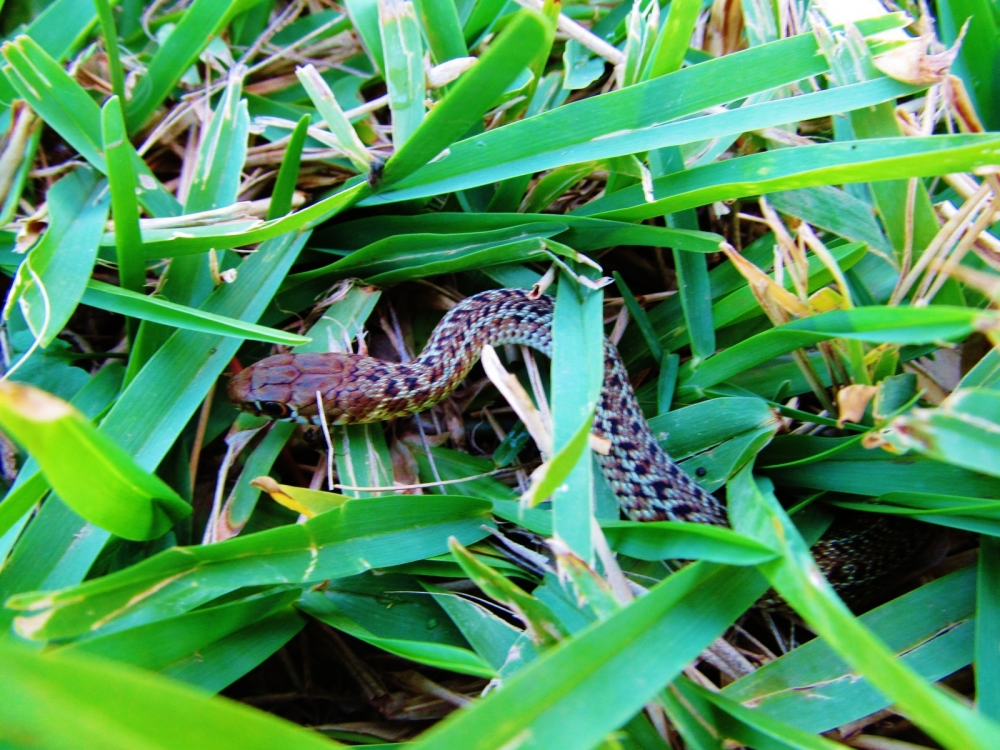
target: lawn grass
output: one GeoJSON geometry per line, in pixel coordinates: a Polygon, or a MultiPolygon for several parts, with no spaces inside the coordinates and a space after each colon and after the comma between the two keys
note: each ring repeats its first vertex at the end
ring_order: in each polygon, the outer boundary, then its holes
{"type": "Polygon", "coordinates": [[[0,746],[15,748],[283,748],[344,745],[433,748],[690,748],[996,748],[1000,743],[1000,361],[998,212],[1000,8],[989,0],[940,0],[926,17],[852,3],[675,0],[570,4],[476,0],[205,0],[8,0],[0,9],[0,270],[8,281],[0,343],[6,375],[0,381],[0,746]],[[418,354],[445,310],[484,289],[538,286],[556,298],[551,364],[509,347],[433,411],[388,423],[330,427],[328,439],[236,410],[225,397],[229,376],[273,352],[359,351],[402,362],[418,354]],[[587,445],[601,380],[604,335],[616,342],[653,432],[685,470],[727,503],[732,528],[624,521],[587,445]],[[913,518],[929,541],[909,565],[860,599],[825,583],[809,550],[834,520],[852,514],[913,518]],[[539,404],[543,451],[495,387],[501,363],[539,404]]]}

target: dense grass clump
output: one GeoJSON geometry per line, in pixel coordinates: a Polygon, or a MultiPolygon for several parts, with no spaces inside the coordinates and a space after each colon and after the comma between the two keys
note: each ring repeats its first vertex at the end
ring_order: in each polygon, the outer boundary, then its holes
{"type": "MultiPolygon", "coordinates": [[[[995,748],[1000,746],[1000,322],[1000,181],[1000,9],[992,0],[941,0],[886,10],[875,2],[651,0],[588,2],[457,0],[7,0],[0,13],[0,270],[8,281],[0,343],[0,484],[0,746],[7,748],[319,748],[347,744],[449,749],[729,748],[995,748]],[[402,363],[418,355],[443,313],[474,293],[503,287],[544,289],[555,298],[552,361],[508,345],[429,412],[388,422],[309,428],[236,409],[225,396],[231,376],[274,352],[355,352],[402,363]],[[727,505],[731,527],[622,520],[590,434],[603,376],[603,336],[616,343],[652,431],[683,469],[727,505]],[[842,545],[813,547],[831,525],[858,530],[842,545]]],[[[280,401],[255,410],[284,414],[280,401]]]]}

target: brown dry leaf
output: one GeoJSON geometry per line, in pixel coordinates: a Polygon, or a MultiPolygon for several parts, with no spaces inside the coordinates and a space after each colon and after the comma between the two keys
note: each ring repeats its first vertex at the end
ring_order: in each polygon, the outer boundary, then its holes
{"type": "Polygon", "coordinates": [[[840,389],[837,394],[838,415],[838,425],[842,427],[845,422],[859,422],[868,404],[878,391],[878,386],[859,384],[852,384],[840,389]]]}
{"type": "Polygon", "coordinates": [[[959,51],[968,24],[967,20],[953,46],[942,52],[930,53],[929,50],[935,41],[934,34],[925,34],[874,59],[875,66],[882,72],[895,79],[916,85],[933,84],[943,82],[959,51]]]}
{"type": "Polygon", "coordinates": [[[811,310],[793,294],[777,283],[763,271],[745,258],[733,247],[727,243],[723,243],[721,249],[738,270],[747,280],[754,294],[764,309],[768,310],[775,305],[786,312],[799,317],[810,316],[811,310]]]}
{"type": "Polygon", "coordinates": [[[904,453],[896,444],[886,439],[887,435],[891,434],[892,430],[885,429],[879,432],[868,432],[862,438],[861,443],[864,448],[871,450],[880,448],[890,453],[899,454],[904,453]]]}
{"type": "Polygon", "coordinates": [[[961,78],[949,73],[942,82],[941,89],[942,94],[948,102],[959,125],[959,129],[964,132],[973,133],[985,132],[985,129],[978,115],[961,78]]]}
{"type": "Polygon", "coordinates": [[[704,49],[711,54],[716,57],[731,53],[739,49],[742,41],[743,22],[742,5],[738,0],[714,0],[705,33],[704,49]]]}
{"type": "Polygon", "coordinates": [[[778,213],[771,207],[766,198],[761,196],[759,203],[763,217],[774,234],[777,241],[777,246],[783,256],[787,271],[800,298],[806,298],[808,285],[808,262],[804,250],[792,237],[778,213]]]}

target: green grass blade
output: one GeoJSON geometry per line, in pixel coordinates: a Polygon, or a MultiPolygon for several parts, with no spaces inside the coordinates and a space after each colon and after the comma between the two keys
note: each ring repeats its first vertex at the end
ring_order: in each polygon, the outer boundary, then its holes
{"type": "Polygon", "coordinates": [[[214,643],[273,614],[297,600],[301,592],[298,588],[286,589],[255,595],[219,606],[202,609],[176,617],[118,632],[86,639],[69,644],[60,651],[67,653],[97,656],[154,671],[168,673],[184,662],[195,658],[214,643]]]}
{"type": "MultiPolygon", "coordinates": [[[[98,15],[104,42],[104,46],[107,57],[111,88],[114,95],[119,100],[119,118],[121,118],[120,102],[125,99],[125,81],[118,43],[118,34],[111,6],[107,0],[95,0],[98,15]]],[[[61,23],[66,23],[64,18],[61,23]]]]}
{"type": "Polygon", "coordinates": [[[603,293],[578,284],[565,272],[560,276],[552,327],[552,371],[559,374],[552,383],[553,446],[557,454],[579,443],[578,458],[571,461],[572,469],[552,494],[554,514],[554,534],[562,540],[584,561],[592,561],[593,549],[591,540],[593,517],[595,507],[593,465],[586,440],[604,381],[604,345],[602,311],[603,293]]]}
{"type": "Polygon", "coordinates": [[[675,696],[682,696],[682,704],[690,710],[702,725],[716,728],[717,732],[731,741],[762,750],[836,750],[843,746],[824,737],[819,737],[778,721],[762,713],[731,700],[719,693],[713,692],[695,684],[686,677],[680,677],[671,688],[675,696]]]}
{"type": "Polygon", "coordinates": [[[13,288],[5,306],[5,317],[9,316],[10,305],[16,300],[28,325],[42,347],[48,347],[69,320],[82,296],[96,259],[99,241],[110,207],[106,183],[91,169],[83,167],[63,178],[51,188],[48,194],[49,226],[42,238],[31,250],[18,270],[13,288]]]}
{"type": "Polygon", "coordinates": [[[241,172],[246,159],[249,118],[246,101],[241,98],[245,69],[239,66],[230,71],[224,92],[212,116],[211,121],[200,143],[193,177],[185,204],[185,213],[195,213],[228,206],[236,201],[241,178],[241,172]]]}
{"type": "Polygon", "coordinates": [[[364,173],[370,168],[373,159],[341,107],[329,86],[312,65],[296,69],[296,73],[303,87],[325,123],[338,146],[349,159],[358,171],[364,173]]]}
{"type": "Polygon", "coordinates": [[[423,43],[414,5],[410,0],[378,0],[380,31],[384,55],[383,69],[387,85],[392,122],[394,147],[399,150],[417,129],[425,117],[426,82],[423,66],[423,43]]]}
{"type": "MultiPolygon", "coordinates": [[[[4,72],[21,98],[25,99],[34,111],[98,171],[106,173],[107,168],[102,150],[103,144],[100,109],[91,96],[40,46],[26,35],[0,46],[0,52],[7,64],[4,72]]],[[[180,214],[180,207],[176,200],[169,194],[140,157],[133,153],[133,163],[138,177],[138,200],[154,217],[180,214]]]]}
{"type": "Polygon", "coordinates": [[[121,571],[61,591],[20,594],[8,600],[8,606],[23,612],[15,621],[15,627],[22,636],[34,639],[52,639],[81,635],[109,625],[113,630],[175,616],[215,597],[244,586],[312,582],[356,575],[374,567],[387,567],[446,552],[448,538],[454,536],[471,544],[487,534],[482,529],[490,505],[483,501],[439,496],[422,498],[418,503],[407,497],[358,498],[301,524],[289,525],[205,546],[169,549],[121,571]]]}
{"type": "Polygon", "coordinates": [[[727,56],[615,92],[575,102],[455,144],[447,153],[405,180],[394,175],[391,183],[400,182],[396,189],[370,201],[401,200],[460,189],[564,165],[639,152],[679,144],[835,113],[852,106],[866,106],[914,91],[913,87],[888,79],[793,98],[738,108],[726,113],[706,115],[684,123],[671,121],[697,114],[710,107],[717,106],[824,72],[826,67],[811,37],[800,36],[727,56]]]}
{"type": "Polygon", "coordinates": [[[953,69],[963,80],[976,105],[977,112],[988,129],[993,130],[1000,128],[1000,117],[993,106],[1000,92],[1000,77],[997,72],[1000,64],[1000,53],[997,48],[998,25],[994,7],[986,0],[942,0],[938,6],[939,19],[942,41],[949,45],[955,43],[964,23],[971,19],[958,58],[953,69]]]}
{"type": "Polygon", "coordinates": [[[0,645],[0,658],[4,665],[5,678],[0,686],[0,720],[10,733],[37,748],[56,748],[71,745],[82,750],[134,747],[138,743],[150,747],[180,747],[209,750],[326,750],[342,746],[275,717],[226,699],[216,698],[140,670],[91,657],[72,656],[58,652],[44,654],[30,651],[6,638],[0,645]],[[51,722],[52,710],[58,711],[65,721],[51,722]]]}
{"type": "Polygon", "coordinates": [[[975,471],[996,476],[1000,473],[994,458],[998,445],[997,426],[1000,421],[1000,392],[984,389],[961,389],[956,391],[937,409],[914,409],[890,422],[887,439],[902,450],[912,450],[935,459],[975,471]]]}
{"type": "Polygon", "coordinates": [[[976,705],[980,713],[996,721],[1000,719],[1000,636],[1000,605],[998,579],[1000,572],[1000,540],[982,535],[980,543],[980,557],[978,566],[975,643],[976,685],[976,705]]]}
{"type": "Polygon", "coordinates": [[[94,4],[88,0],[55,0],[34,17],[25,30],[25,34],[32,39],[53,58],[60,61],[66,60],[89,36],[98,17],[94,4]]]}
{"type": "Polygon", "coordinates": [[[647,79],[655,78],[679,70],[688,47],[701,11],[701,4],[699,0],[675,0],[670,4],[667,17],[655,43],[643,77],[647,79]]]}
{"type": "Polygon", "coordinates": [[[555,214],[511,213],[472,214],[442,212],[407,216],[381,216],[345,222],[335,226],[318,229],[313,238],[317,246],[341,250],[354,250],[390,237],[408,234],[445,234],[480,232],[509,229],[526,223],[564,224],[567,228],[552,238],[581,252],[587,252],[622,244],[659,247],[676,247],[697,252],[710,253],[719,252],[723,238],[715,233],[625,223],[555,214]]]}
{"type": "Polygon", "coordinates": [[[139,221],[139,207],[136,198],[136,178],[133,167],[133,152],[127,140],[120,100],[117,95],[110,98],[102,109],[102,135],[111,194],[112,214],[115,224],[115,237],[120,283],[123,289],[138,293],[145,291],[146,271],[139,221]]]}
{"type": "Polygon", "coordinates": [[[0,52],[8,66],[3,70],[19,95],[88,162],[101,172],[105,171],[100,124],[100,109],[93,99],[31,37],[19,36],[14,41],[3,43],[0,52]]]}
{"type": "Polygon", "coordinates": [[[873,307],[831,312],[797,320],[757,335],[735,345],[704,362],[694,372],[685,367],[679,393],[692,393],[720,383],[747,369],[790,351],[833,338],[843,338],[878,343],[922,344],[942,340],[963,338],[980,326],[995,325],[992,313],[957,307],[937,306],[929,309],[873,307]]]}
{"type": "Polygon", "coordinates": [[[302,152],[305,142],[310,119],[309,115],[303,115],[298,122],[289,139],[272,193],[271,200],[266,217],[268,221],[279,218],[292,211],[294,193],[298,178],[302,152]]]}
{"type": "Polygon", "coordinates": [[[456,713],[426,733],[414,747],[422,750],[462,747],[471,750],[509,747],[511,742],[538,749],[584,750],[597,744],[606,734],[624,724],[758,597],[765,587],[755,572],[697,563],[668,578],[643,597],[548,652],[518,671],[503,687],[467,710],[456,713]],[[669,650],[661,646],[666,639],[672,644],[669,650]]]}
{"type": "Polygon", "coordinates": [[[468,52],[454,0],[415,0],[416,9],[434,62],[438,65],[449,60],[467,56],[468,52]]]}
{"type": "Polygon", "coordinates": [[[316,280],[328,284],[332,281],[349,278],[361,278],[373,284],[389,284],[427,276],[531,259],[538,260],[549,257],[543,240],[560,233],[565,225],[534,223],[517,225],[504,230],[444,235],[399,235],[387,238],[352,253],[345,258],[326,266],[289,277],[286,287],[316,280]]]}
{"type": "Polygon", "coordinates": [[[178,521],[190,515],[190,506],[160,479],[137,466],[128,454],[111,439],[97,430],[87,419],[65,402],[40,390],[7,381],[0,389],[0,422],[7,433],[24,446],[38,463],[49,484],[67,504],[83,517],[102,528],[129,540],[148,540],[161,536],[178,521]],[[88,476],[89,482],[78,482],[80,476],[88,476]]]}
{"type": "Polygon", "coordinates": [[[143,127],[156,110],[170,94],[176,84],[213,38],[218,35],[237,11],[247,4],[241,0],[196,0],[185,11],[177,25],[162,46],[156,52],[139,81],[126,107],[126,124],[130,133],[135,133],[143,127]]]}
{"type": "Polygon", "coordinates": [[[822,186],[771,194],[766,197],[770,204],[780,212],[809,222],[812,226],[821,228],[846,239],[864,242],[873,248],[886,252],[892,249],[873,213],[871,205],[855,197],[844,190],[829,186],[822,186]]]}
{"type": "Polygon", "coordinates": [[[638,303],[634,295],[628,287],[620,273],[615,271],[613,275],[626,307],[632,320],[638,328],[653,358],[658,361],[663,358],[663,350],[655,331],[650,323],[645,311],[638,303]]]}
{"type": "MultiPolygon", "coordinates": [[[[724,688],[722,693],[744,705],[750,704],[762,713],[810,732],[824,732],[876,712],[889,705],[889,700],[865,679],[859,679],[852,669],[840,659],[824,640],[816,639],[795,649],[724,688]]],[[[859,621],[885,642],[897,656],[927,680],[940,680],[971,662],[976,598],[974,569],[966,568],[907,594],[861,616],[859,621]]]]}
{"type": "MultiPolygon", "coordinates": [[[[493,678],[497,672],[469,649],[452,644],[383,635],[378,635],[352,619],[338,607],[331,597],[320,594],[311,593],[304,596],[298,607],[322,622],[363,641],[398,656],[422,664],[459,673],[488,678],[493,678]]],[[[416,617],[411,617],[407,625],[407,631],[415,624],[416,617]]],[[[436,630],[436,624],[431,627],[425,626],[425,630],[436,630]]],[[[384,627],[385,622],[372,621],[384,627]]],[[[438,617],[443,617],[445,613],[438,611],[438,617]]],[[[437,622],[433,618],[427,622],[437,622]]]]}
{"type": "Polygon", "coordinates": [[[635,221],[720,200],[811,186],[868,181],[873,173],[888,179],[930,176],[955,172],[972,171],[996,160],[1000,139],[994,133],[977,135],[875,139],[845,143],[834,143],[765,152],[742,158],[711,164],[654,180],[654,202],[647,202],[639,186],[627,188],[586,205],[576,214],[626,221],[635,221]]]}
{"type": "Polygon", "coordinates": [[[309,338],[241,321],[173,303],[166,299],[139,294],[92,279],[88,284],[81,301],[85,304],[109,311],[182,329],[286,345],[300,345],[309,342],[309,338]]]}
{"type": "MultiPolygon", "coordinates": [[[[365,183],[360,183],[321,200],[310,206],[277,219],[262,222],[257,220],[224,222],[206,227],[191,227],[143,232],[143,241],[147,259],[152,259],[201,254],[210,249],[226,249],[263,242],[306,229],[321,223],[351,206],[371,191],[365,183]]],[[[105,234],[104,244],[114,245],[114,237],[105,234]]]]}
{"type": "Polygon", "coordinates": [[[781,560],[759,566],[776,590],[795,610],[846,662],[865,676],[923,730],[947,748],[957,750],[994,747],[1000,739],[1000,727],[925,682],[907,666],[895,659],[889,649],[866,628],[857,621],[821,575],[809,553],[808,547],[771,492],[760,487],[752,477],[751,469],[748,465],[730,484],[729,499],[730,516],[736,528],[775,545],[784,552],[781,560]]]}
{"type": "Polygon", "coordinates": [[[492,43],[474,67],[461,76],[451,87],[444,99],[435,106],[412,136],[386,163],[381,184],[388,187],[403,179],[439,155],[455,141],[470,130],[533,59],[549,37],[548,23],[534,12],[520,11],[492,43]]]}
{"type": "MultiPolygon", "coordinates": [[[[672,252],[677,276],[678,292],[687,327],[692,353],[692,366],[714,354],[716,350],[716,338],[707,261],[704,255],[674,248],[672,252]]],[[[697,228],[698,224],[697,216],[690,208],[669,216],[671,223],[684,228],[697,228]]]]}

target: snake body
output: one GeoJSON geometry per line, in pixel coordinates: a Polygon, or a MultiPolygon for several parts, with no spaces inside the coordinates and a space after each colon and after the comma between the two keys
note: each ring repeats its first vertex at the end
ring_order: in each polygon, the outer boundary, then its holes
{"type": "MultiPolygon", "coordinates": [[[[449,311],[434,330],[424,350],[414,362],[394,363],[355,354],[331,353],[280,354],[263,360],[234,375],[229,384],[230,401],[245,411],[306,424],[320,424],[317,405],[322,402],[328,425],[372,422],[410,415],[440,403],[461,383],[478,360],[484,345],[523,344],[551,356],[554,301],[549,296],[534,297],[522,290],[501,288],[469,297],[449,311]]],[[[604,340],[604,386],[594,421],[594,433],[610,441],[610,452],[597,458],[623,512],[634,521],[672,520],[727,525],[725,506],[702,488],[667,455],[646,423],[616,348],[604,340]]],[[[879,516],[855,513],[834,524],[812,551],[845,598],[857,599],[850,590],[858,592],[913,560],[915,546],[927,537],[927,525],[879,516]]]]}

